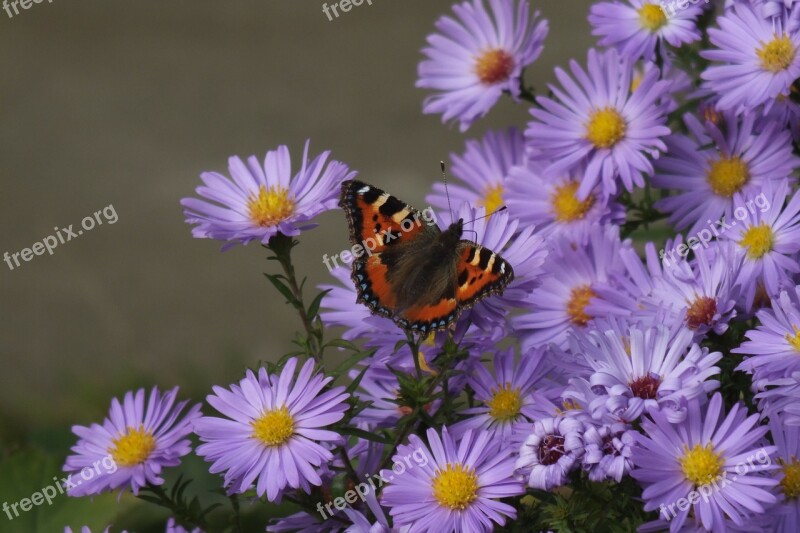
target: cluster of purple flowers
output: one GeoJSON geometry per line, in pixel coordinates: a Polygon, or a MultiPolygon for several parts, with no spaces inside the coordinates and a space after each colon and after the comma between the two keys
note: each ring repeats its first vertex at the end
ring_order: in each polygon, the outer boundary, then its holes
{"type": "MultiPolygon", "coordinates": [[[[215,388],[206,402],[222,416],[202,416],[196,406],[181,417],[174,393],[152,393],[146,405],[143,390],[114,402],[104,424],[73,429],[80,438],[64,468],[73,473],[110,453],[119,467],[114,475],[80,487],[73,495],[162,484],[161,468],[176,466],[190,450],[189,433],[201,439],[195,453],[208,461],[228,492],[302,503],[311,495],[327,499],[342,476],[355,484],[418,449],[432,458],[331,517],[305,509],[269,524],[267,531],[490,531],[517,518],[519,497],[530,491],[559,491],[580,476],[613,485],[629,477],[640,485],[643,510],[656,512],[641,531],[800,531],[800,195],[796,188],[800,134],[800,3],[789,0],[729,0],[723,5],[693,2],[673,10],[654,0],[616,0],[595,2],[587,16],[600,46],[556,74],[548,96],[537,96],[524,84],[523,70],[540,56],[549,27],[527,0],[467,0],[439,19],[424,51],[417,86],[430,91],[422,109],[467,130],[505,94],[532,105],[525,130],[490,131],[452,156],[453,184],[435,184],[426,200],[441,211],[437,220],[444,230],[453,218],[476,221],[468,225],[475,242],[504,256],[516,277],[504,292],[464,312],[452,329],[422,338],[416,349],[395,323],[356,304],[357,292],[345,268],[335,268],[319,313],[325,328],[342,327],[344,340],[370,350],[349,373],[355,387],[336,386],[314,362],[290,358],[274,372],[250,370],[238,384],[215,388]],[[423,409],[413,409],[401,392],[405,378],[441,376],[423,409]],[[663,247],[690,251],[668,261],[641,228],[665,217],[676,233],[663,247]],[[749,374],[748,404],[728,394],[734,373],[749,374]],[[691,235],[721,219],[727,230],[700,241],[691,235]],[[391,445],[366,434],[387,436],[400,426],[413,429],[391,445]],[[453,360],[443,356],[454,342],[464,356],[453,360]]],[[[325,153],[309,161],[308,145],[295,175],[286,146],[268,153],[265,160],[230,158],[230,177],[207,172],[196,197],[182,200],[195,237],[223,240],[226,246],[301,234],[317,214],[335,207],[339,185],[355,173],[325,153]]]]}

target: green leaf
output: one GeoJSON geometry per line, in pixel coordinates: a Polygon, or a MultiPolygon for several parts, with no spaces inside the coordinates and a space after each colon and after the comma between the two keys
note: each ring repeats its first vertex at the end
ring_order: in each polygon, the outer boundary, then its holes
{"type": "Polygon", "coordinates": [[[265,273],[265,276],[282,295],[286,298],[286,302],[296,306],[296,300],[292,292],[280,279],[281,276],[273,274],[269,274],[265,273]]]}
{"type": "Polygon", "coordinates": [[[316,296],[309,306],[307,314],[311,319],[317,316],[322,300],[327,294],[331,292],[331,289],[328,289],[321,292],[316,296]]]}

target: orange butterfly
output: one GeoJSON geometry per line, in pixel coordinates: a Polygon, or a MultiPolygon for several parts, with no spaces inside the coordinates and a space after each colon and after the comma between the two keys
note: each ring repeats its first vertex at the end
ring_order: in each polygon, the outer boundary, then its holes
{"type": "Polygon", "coordinates": [[[424,334],[448,328],[464,309],[468,309],[487,296],[501,293],[514,277],[512,267],[496,253],[473,242],[461,239],[464,222],[461,218],[443,231],[424,214],[385,192],[359,181],[350,180],[343,183],[340,204],[348,217],[350,239],[354,252],[352,277],[358,292],[357,302],[364,302],[373,313],[391,318],[405,331],[424,334]]]}

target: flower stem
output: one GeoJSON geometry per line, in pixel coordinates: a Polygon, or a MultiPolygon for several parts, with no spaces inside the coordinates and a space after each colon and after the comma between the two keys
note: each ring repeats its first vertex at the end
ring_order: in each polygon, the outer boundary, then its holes
{"type": "Polygon", "coordinates": [[[265,274],[275,287],[297,311],[305,330],[306,336],[305,340],[307,355],[311,356],[320,367],[324,367],[322,358],[323,332],[321,321],[316,320],[316,313],[321,295],[317,297],[310,307],[305,306],[302,291],[304,282],[298,283],[295,269],[292,262],[291,251],[299,242],[291,237],[278,233],[270,239],[266,246],[274,255],[267,259],[279,261],[284,275],[275,275],[265,274]]]}

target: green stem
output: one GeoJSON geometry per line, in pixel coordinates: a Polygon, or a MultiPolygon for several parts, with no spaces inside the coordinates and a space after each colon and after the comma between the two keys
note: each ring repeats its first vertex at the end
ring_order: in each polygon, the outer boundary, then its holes
{"type": "Polygon", "coordinates": [[[291,250],[298,243],[294,239],[285,235],[278,233],[270,239],[269,243],[266,247],[274,253],[273,259],[277,260],[281,266],[291,297],[289,302],[297,311],[305,330],[310,354],[320,367],[324,367],[322,355],[322,340],[323,334],[320,326],[314,324],[313,317],[309,315],[303,299],[302,288],[297,279],[296,272],[291,259],[291,250]]]}
{"type": "Polygon", "coordinates": [[[240,508],[240,503],[237,494],[233,494],[229,496],[234,513],[234,515],[232,518],[233,526],[233,530],[238,533],[240,533],[243,531],[242,526],[240,508]]]}

